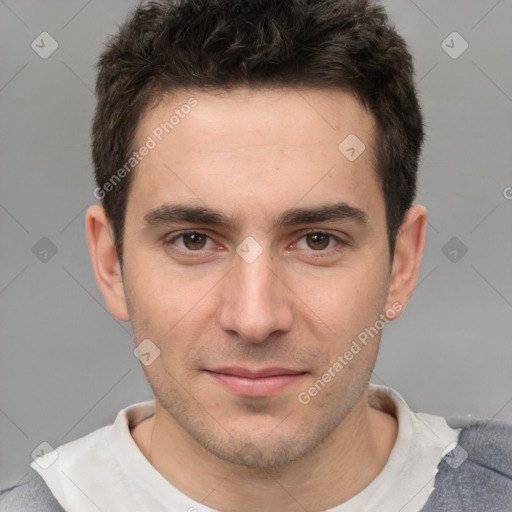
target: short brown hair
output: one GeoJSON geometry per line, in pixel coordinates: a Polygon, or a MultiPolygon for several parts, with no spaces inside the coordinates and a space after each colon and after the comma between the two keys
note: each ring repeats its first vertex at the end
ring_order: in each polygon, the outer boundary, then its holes
{"type": "MultiPolygon", "coordinates": [[[[229,90],[241,86],[308,86],[320,88],[335,87],[355,94],[376,120],[376,146],[377,173],[382,185],[386,207],[387,232],[391,257],[394,251],[397,232],[415,197],[418,165],[424,135],[422,116],[413,79],[414,72],[412,58],[403,39],[390,24],[383,7],[367,0],[166,0],[139,5],[128,17],[117,34],[110,39],[98,62],[96,92],[98,100],[92,130],[92,154],[98,191],[126,163],[134,149],[134,137],[142,114],[166,93],[185,88],[206,91],[217,89],[229,90]]],[[[132,175],[127,175],[99,197],[112,224],[119,261],[122,266],[122,246],[126,206],[132,175]]]]}

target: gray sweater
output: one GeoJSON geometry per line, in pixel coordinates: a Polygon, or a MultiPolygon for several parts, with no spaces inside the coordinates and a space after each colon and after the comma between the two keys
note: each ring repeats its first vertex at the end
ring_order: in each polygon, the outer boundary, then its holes
{"type": "MultiPolygon", "coordinates": [[[[448,423],[452,428],[462,428],[456,448],[441,460],[435,482],[435,488],[421,512],[503,512],[512,511],[512,422],[508,421],[470,416],[446,418],[448,423]]],[[[28,473],[22,481],[14,486],[0,491],[0,512],[60,512],[64,510],[56,500],[42,478],[34,469],[30,468],[28,473]]]]}

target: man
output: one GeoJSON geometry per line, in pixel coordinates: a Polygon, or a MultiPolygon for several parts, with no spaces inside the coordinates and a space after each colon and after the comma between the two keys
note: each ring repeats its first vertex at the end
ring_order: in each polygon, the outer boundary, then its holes
{"type": "Polygon", "coordinates": [[[390,27],[383,8],[364,0],[186,0],[140,5],[100,57],[97,85],[98,104],[93,126],[93,152],[99,204],[89,208],[85,225],[97,283],[114,318],[132,323],[137,352],[156,399],[120,410],[115,422],[34,461],[29,479],[8,492],[1,510],[204,511],[500,511],[512,509],[512,428],[508,422],[469,417],[452,419],[412,412],[397,391],[369,383],[384,326],[402,314],[415,286],[424,244],[426,209],[414,203],[418,163],[423,140],[422,116],[414,88],[412,59],[402,38],[390,27]]]}

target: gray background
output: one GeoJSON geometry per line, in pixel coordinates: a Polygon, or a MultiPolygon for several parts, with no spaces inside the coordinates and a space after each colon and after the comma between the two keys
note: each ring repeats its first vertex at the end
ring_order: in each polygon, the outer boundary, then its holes
{"type": "MultiPolygon", "coordinates": [[[[132,403],[152,397],[133,351],[130,326],[112,319],[95,284],[85,238],[84,217],[86,207],[95,202],[88,135],[94,106],[94,65],[108,34],[112,34],[136,1],[0,0],[0,119],[1,185],[0,192],[1,257],[0,274],[1,355],[0,360],[0,488],[16,482],[25,475],[33,451],[43,440],[56,447],[113,421],[118,410],[132,403]],[[45,30],[58,42],[58,50],[43,60],[30,45],[45,30]],[[56,254],[40,252],[49,238],[57,250],[56,254]]],[[[427,125],[427,140],[422,160],[418,201],[429,209],[427,243],[416,290],[402,318],[386,327],[373,381],[397,388],[414,409],[444,415],[469,412],[512,419],[512,199],[512,144],[512,0],[387,0],[388,12],[409,44],[416,61],[417,80],[427,125]],[[456,30],[470,46],[457,59],[452,56],[461,49],[462,40],[448,36],[456,30]]]]}

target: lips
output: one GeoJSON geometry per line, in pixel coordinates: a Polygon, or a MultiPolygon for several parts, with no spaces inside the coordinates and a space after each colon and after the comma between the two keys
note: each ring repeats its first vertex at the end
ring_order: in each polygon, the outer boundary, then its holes
{"type": "Polygon", "coordinates": [[[226,389],[238,395],[246,397],[266,397],[275,395],[282,391],[287,387],[299,381],[305,376],[307,372],[285,368],[277,367],[272,367],[256,369],[252,369],[240,367],[223,367],[210,370],[205,370],[212,380],[226,389]]]}
{"type": "Polygon", "coordinates": [[[208,370],[214,373],[250,378],[257,378],[274,376],[285,375],[295,375],[305,373],[304,371],[276,367],[257,369],[250,369],[239,367],[223,367],[218,369],[208,370]]]}

